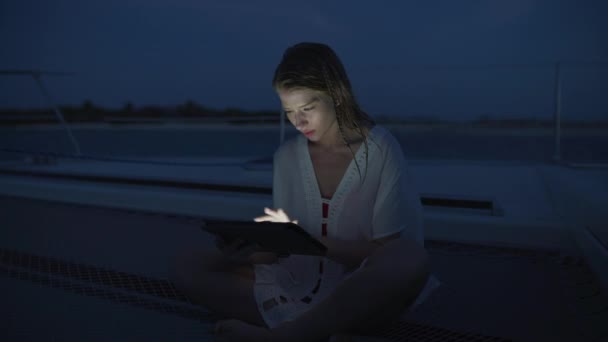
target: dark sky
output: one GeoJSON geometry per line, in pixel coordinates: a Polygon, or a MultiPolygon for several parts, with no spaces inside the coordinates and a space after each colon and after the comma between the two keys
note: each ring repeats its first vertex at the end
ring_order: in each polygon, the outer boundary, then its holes
{"type": "MultiPolygon", "coordinates": [[[[550,117],[553,110],[553,64],[557,61],[608,61],[608,2],[600,0],[479,0],[376,1],[198,0],[114,0],[96,1],[74,0],[0,0],[0,69],[39,69],[76,72],[75,76],[46,78],[46,82],[57,101],[63,104],[81,104],[86,98],[102,106],[121,107],[129,100],[136,105],[175,105],[190,100],[215,108],[237,107],[250,110],[279,108],[279,103],[270,85],[272,73],[285,47],[301,41],[318,41],[330,44],[343,59],[362,105],[373,115],[432,116],[450,118],[469,118],[481,115],[550,117]]],[[[608,67],[604,65],[563,64],[564,112],[589,117],[608,117],[608,67]]],[[[32,80],[24,77],[0,76],[0,107],[42,107],[44,101],[32,80]]]]}

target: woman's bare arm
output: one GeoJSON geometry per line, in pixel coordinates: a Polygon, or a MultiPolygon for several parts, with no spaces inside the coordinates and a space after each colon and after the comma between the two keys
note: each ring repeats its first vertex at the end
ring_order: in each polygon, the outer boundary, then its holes
{"type": "Polygon", "coordinates": [[[320,242],[324,244],[328,248],[326,257],[344,265],[347,270],[351,270],[359,266],[364,259],[371,255],[374,250],[389,241],[400,237],[401,233],[396,233],[387,237],[372,241],[360,240],[343,240],[326,237],[319,238],[320,242]]]}

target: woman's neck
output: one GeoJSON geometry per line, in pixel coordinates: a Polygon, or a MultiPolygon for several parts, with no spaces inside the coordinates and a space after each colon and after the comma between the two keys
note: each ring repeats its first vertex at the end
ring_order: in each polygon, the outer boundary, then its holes
{"type": "Polygon", "coordinates": [[[332,125],[322,140],[315,142],[309,141],[309,145],[313,146],[322,150],[329,151],[342,151],[350,145],[358,145],[364,141],[372,127],[370,126],[361,126],[361,133],[358,129],[343,127],[341,133],[336,120],[332,125]],[[327,135],[328,132],[331,135],[327,135]]]}

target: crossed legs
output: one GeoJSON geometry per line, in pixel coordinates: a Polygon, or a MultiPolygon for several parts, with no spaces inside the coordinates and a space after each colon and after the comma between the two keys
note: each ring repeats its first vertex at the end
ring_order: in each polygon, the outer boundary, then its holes
{"type": "Polygon", "coordinates": [[[321,341],[336,333],[362,333],[379,327],[396,318],[407,307],[413,303],[425,284],[429,274],[429,262],[427,252],[415,242],[405,239],[396,239],[388,242],[373,252],[364,266],[341,283],[332,294],[293,321],[284,323],[272,330],[268,330],[258,310],[253,293],[254,275],[252,266],[232,266],[222,262],[219,253],[197,253],[181,259],[176,268],[176,285],[192,299],[219,314],[234,319],[222,322],[223,331],[217,339],[229,341],[248,341],[252,340],[269,341],[321,341]]]}

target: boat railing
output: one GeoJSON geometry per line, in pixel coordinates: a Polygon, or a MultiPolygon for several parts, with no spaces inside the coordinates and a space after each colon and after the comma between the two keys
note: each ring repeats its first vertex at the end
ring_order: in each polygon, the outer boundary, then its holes
{"type": "Polygon", "coordinates": [[[40,91],[52,109],[57,119],[64,129],[71,143],[76,155],[81,155],[81,151],[79,143],[73,134],[71,129],[64,116],[44,82],[42,76],[65,76],[76,75],[72,72],[60,72],[36,70],[0,70],[0,75],[18,75],[31,77],[36,83],[40,91]]]}

